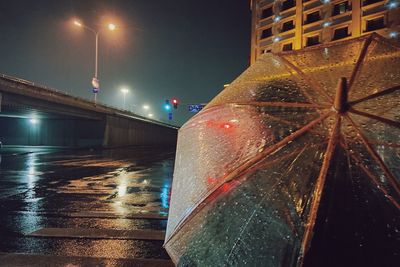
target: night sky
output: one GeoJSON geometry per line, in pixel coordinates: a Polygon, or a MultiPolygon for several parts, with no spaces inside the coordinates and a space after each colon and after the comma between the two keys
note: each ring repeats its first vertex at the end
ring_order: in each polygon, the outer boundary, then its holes
{"type": "Polygon", "coordinates": [[[105,30],[100,34],[99,49],[99,75],[101,90],[98,96],[99,102],[122,107],[123,97],[120,91],[122,86],[131,89],[126,99],[127,106],[139,114],[143,111],[142,104],[149,104],[156,118],[167,121],[167,113],[161,109],[166,98],[178,97],[183,103],[175,114],[172,124],[181,125],[193,114],[187,111],[186,103],[206,103],[223,89],[223,85],[230,82],[246,69],[249,64],[251,17],[248,0],[117,0],[112,1],[98,0],[94,1],[86,0],[65,1],[59,0],[13,0],[0,0],[0,73],[14,76],[49,86],[91,100],[91,79],[94,74],[94,34],[72,25],[73,18],[79,18],[85,24],[93,28],[103,27],[110,22],[117,24],[118,30],[113,32],[105,30]]]}

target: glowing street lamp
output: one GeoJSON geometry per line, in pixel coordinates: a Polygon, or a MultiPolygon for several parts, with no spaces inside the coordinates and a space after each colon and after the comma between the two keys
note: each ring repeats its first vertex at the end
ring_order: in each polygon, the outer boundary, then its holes
{"type": "MultiPolygon", "coordinates": [[[[100,86],[99,87],[98,72],[98,43],[99,35],[103,28],[96,30],[87,26],[83,24],[79,21],[78,20],[74,20],[74,22],[73,22],[75,26],[83,28],[91,32],[95,35],[95,71],[94,76],[92,80],[93,91],[94,95],[94,101],[96,104],[97,100],[97,94],[99,90],[100,86]]],[[[116,25],[111,23],[106,27],[111,31],[113,31],[116,29],[116,25]]]]}
{"type": "Polygon", "coordinates": [[[154,116],[155,115],[151,113],[149,114],[148,115],[149,118],[153,118],[154,116]]]}
{"type": "Polygon", "coordinates": [[[116,25],[111,23],[109,24],[108,25],[108,29],[112,31],[116,29],[116,25]]]}
{"type": "Polygon", "coordinates": [[[129,90],[125,88],[122,88],[121,91],[123,94],[123,107],[125,110],[126,98],[126,94],[130,93],[129,92],[129,90]]]}
{"type": "Polygon", "coordinates": [[[148,110],[150,109],[150,106],[146,104],[142,106],[143,109],[147,111],[148,110]]]}

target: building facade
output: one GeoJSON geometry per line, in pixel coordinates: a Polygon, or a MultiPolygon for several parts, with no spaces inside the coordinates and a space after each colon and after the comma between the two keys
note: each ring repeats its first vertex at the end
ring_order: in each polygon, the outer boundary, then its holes
{"type": "Polygon", "coordinates": [[[376,32],[386,37],[399,41],[400,37],[400,0],[280,0],[251,0],[252,20],[251,63],[253,63],[261,53],[295,50],[315,45],[343,40],[361,36],[372,32],[376,32]]]}

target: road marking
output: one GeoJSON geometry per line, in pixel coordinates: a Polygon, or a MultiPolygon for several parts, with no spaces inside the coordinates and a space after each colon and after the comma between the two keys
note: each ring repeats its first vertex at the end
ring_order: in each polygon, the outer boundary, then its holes
{"type": "Polygon", "coordinates": [[[86,218],[84,217],[91,218],[115,218],[134,219],[158,219],[163,220],[169,218],[165,215],[158,214],[152,213],[144,213],[126,214],[128,215],[103,212],[79,212],[75,213],[69,213],[68,215],[72,217],[79,217],[86,218]]]}
{"type": "Polygon", "coordinates": [[[163,241],[165,237],[165,231],[151,230],[127,230],[105,229],[79,228],[44,228],[30,233],[26,236],[39,237],[53,237],[76,238],[101,239],[106,239],[143,240],[159,240],[163,241]]]}
{"type": "Polygon", "coordinates": [[[24,211],[12,211],[9,213],[18,214],[26,214],[38,216],[49,216],[58,217],[81,218],[87,218],[110,219],[145,219],[164,220],[169,219],[167,215],[156,213],[136,213],[120,214],[112,212],[46,212],[24,211]]]}
{"type": "Polygon", "coordinates": [[[55,266],[129,266],[152,267],[173,267],[174,265],[171,260],[161,259],[143,259],[137,258],[133,259],[119,258],[109,258],[91,257],[69,256],[44,255],[36,254],[10,253],[0,253],[0,266],[3,267],[27,266],[32,267],[55,266]]]}

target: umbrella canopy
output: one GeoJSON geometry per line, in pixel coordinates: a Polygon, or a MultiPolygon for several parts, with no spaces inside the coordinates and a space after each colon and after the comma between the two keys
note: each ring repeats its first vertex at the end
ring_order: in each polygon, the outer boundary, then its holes
{"type": "Polygon", "coordinates": [[[375,33],[356,39],[295,51],[264,55],[206,106],[204,110],[187,122],[179,131],[176,159],[165,247],[175,263],[182,266],[361,266],[389,266],[399,259],[400,203],[400,49],[375,33]]]}

